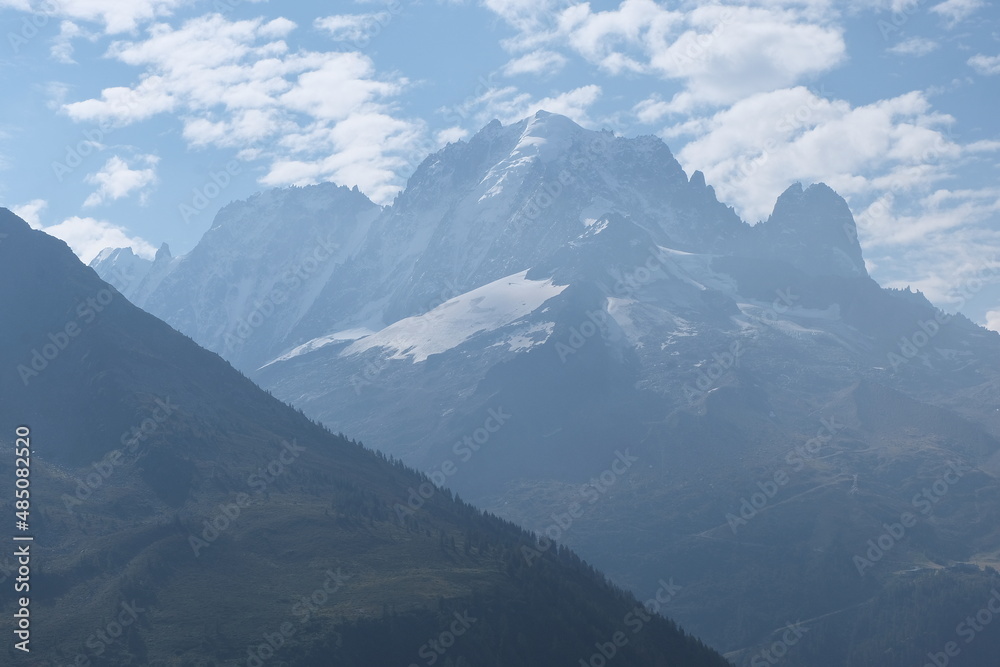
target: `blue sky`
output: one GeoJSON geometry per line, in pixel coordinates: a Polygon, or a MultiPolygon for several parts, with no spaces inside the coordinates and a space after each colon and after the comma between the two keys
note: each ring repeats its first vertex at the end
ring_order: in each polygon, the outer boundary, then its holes
{"type": "Polygon", "coordinates": [[[885,286],[920,288],[935,304],[1000,330],[1000,9],[986,0],[745,0],[719,4],[636,0],[584,3],[567,0],[452,0],[336,2],[214,0],[0,0],[0,203],[67,242],[86,261],[104,247],[128,245],[149,257],[163,241],[178,255],[194,246],[220,206],[265,188],[330,180],[359,188],[379,203],[389,204],[417,163],[433,150],[474,133],[494,117],[510,123],[540,108],[568,115],[586,127],[611,129],[622,135],[658,134],[667,142],[687,172],[700,168],[721,198],[751,223],[767,217],[777,195],[793,182],[826,182],[847,198],[857,219],[870,272],[885,286]]]}

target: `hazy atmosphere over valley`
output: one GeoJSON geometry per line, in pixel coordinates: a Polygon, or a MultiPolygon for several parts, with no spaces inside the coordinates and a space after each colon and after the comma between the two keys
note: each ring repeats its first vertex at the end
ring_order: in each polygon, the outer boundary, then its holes
{"type": "Polygon", "coordinates": [[[251,0],[0,0],[0,498],[8,522],[0,570],[6,634],[0,664],[43,666],[582,666],[997,667],[1000,654],[1000,47],[1000,7],[985,0],[735,0],[731,2],[458,0],[316,2],[251,0]]]}

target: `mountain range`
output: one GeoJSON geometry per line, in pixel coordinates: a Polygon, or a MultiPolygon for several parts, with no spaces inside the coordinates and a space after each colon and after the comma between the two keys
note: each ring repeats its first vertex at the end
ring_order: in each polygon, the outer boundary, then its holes
{"type": "MultiPolygon", "coordinates": [[[[640,597],[676,581],[666,612],[738,665],[913,665],[944,649],[965,617],[983,608],[997,584],[1000,559],[1000,335],[933,306],[921,293],[883,288],[868,275],[850,207],[826,184],[792,185],[779,196],[769,218],[751,226],[720,202],[700,171],[687,175],[661,139],[588,131],[560,115],[542,112],[506,127],[495,120],[470,139],[448,145],[422,162],[391,206],[378,207],[356,190],[329,184],[269,191],[223,207],[195,249],[176,258],[164,246],[150,262],[125,249],[108,249],[91,266],[131,301],[218,354],[261,386],[313,419],[415,467],[475,505],[535,531],[525,560],[569,546],[640,597]]],[[[983,629],[949,664],[982,665],[1000,648],[997,626],[983,629]]]]}

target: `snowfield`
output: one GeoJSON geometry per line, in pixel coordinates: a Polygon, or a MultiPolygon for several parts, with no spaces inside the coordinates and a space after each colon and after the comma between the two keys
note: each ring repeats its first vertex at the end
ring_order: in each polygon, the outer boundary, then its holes
{"type": "Polygon", "coordinates": [[[458,346],[480,332],[494,331],[517,321],[537,309],[549,299],[559,295],[567,285],[555,285],[551,280],[537,281],[526,279],[527,270],[493,282],[451,299],[425,314],[402,319],[374,334],[356,341],[342,351],[340,356],[354,355],[376,347],[385,348],[393,353],[387,358],[396,359],[412,358],[413,363],[424,361],[429,355],[441,353],[458,346]]]}

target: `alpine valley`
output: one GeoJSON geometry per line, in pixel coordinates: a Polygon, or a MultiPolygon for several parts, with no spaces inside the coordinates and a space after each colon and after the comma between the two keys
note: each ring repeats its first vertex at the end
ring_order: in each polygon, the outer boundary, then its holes
{"type": "MultiPolygon", "coordinates": [[[[132,304],[78,260],[65,243],[33,229],[7,209],[0,209],[0,308],[5,318],[0,338],[3,452],[0,477],[17,482],[21,541],[10,542],[0,561],[8,592],[1,604],[8,635],[3,664],[47,666],[308,666],[443,665],[450,667],[573,664],[608,655],[627,665],[723,667],[728,662],[657,613],[670,590],[655,591],[648,606],[615,586],[564,547],[549,550],[527,563],[521,554],[535,543],[526,531],[459,501],[408,468],[328,430],[261,390],[227,363],[132,304]],[[418,508],[407,509],[410,488],[427,494],[418,508]]],[[[14,492],[3,506],[14,528],[14,492]]]]}
{"type": "MultiPolygon", "coordinates": [[[[916,666],[943,654],[950,665],[992,666],[1000,652],[1000,624],[974,620],[1000,592],[1000,335],[935,307],[918,292],[884,289],[869,277],[849,205],[825,184],[793,185],[779,196],[769,219],[750,226],[719,200],[700,172],[687,175],[661,140],[585,130],[563,116],[543,112],[505,127],[495,120],[466,142],[454,142],[422,162],[391,206],[378,207],[357,190],[328,184],[268,191],[224,207],[193,251],[175,258],[164,245],[151,262],[125,249],[106,249],[91,266],[134,304],[168,323],[310,418],[416,468],[472,504],[535,531],[507,569],[526,567],[571,548],[641,600],[659,596],[664,612],[737,665],[916,666]]],[[[212,424],[196,408],[178,427],[187,433],[183,452],[158,445],[161,464],[141,466],[166,506],[190,501],[165,481],[181,474],[188,489],[231,489],[230,451],[197,461],[198,439],[236,429],[263,463],[270,441],[240,421],[252,411],[286,416],[279,404],[262,401],[242,379],[205,382],[197,397],[155,372],[193,345],[171,338],[167,350],[130,337],[151,376],[145,385],[127,369],[114,381],[131,389],[197,403],[226,401],[231,426],[212,424]]],[[[426,514],[434,543],[470,513],[398,468],[391,472],[408,491],[396,514],[426,514]]],[[[314,430],[366,471],[358,486],[376,485],[376,460],[314,430]]],[[[82,553],[65,542],[63,582],[73,568],[97,567],[101,551],[82,553]]],[[[484,552],[457,552],[469,577],[454,590],[476,589],[484,552]]],[[[52,484],[69,484],[65,467],[77,462],[69,450],[51,466],[52,484]]],[[[77,385],[96,401],[111,381],[83,375],[77,385]]],[[[122,424],[142,412],[139,399],[117,408],[122,424]]],[[[81,599],[108,593],[110,582],[95,579],[81,599]]],[[[96,518],[73,529],[91,535],[110,528],[96,518]]],[[[189,363],[222,366],[213,356],[191,350],[189,363]]],[[[139,522],[153,507],[129,503],[139,522]]],[[[80,355],[107,356],[107,341],[80,355]]],[[[129,317],[152,329],[159,325],[128,310],[129,317]]],[[[106,503],[127,502],[117,491],[106,503]]]]}

